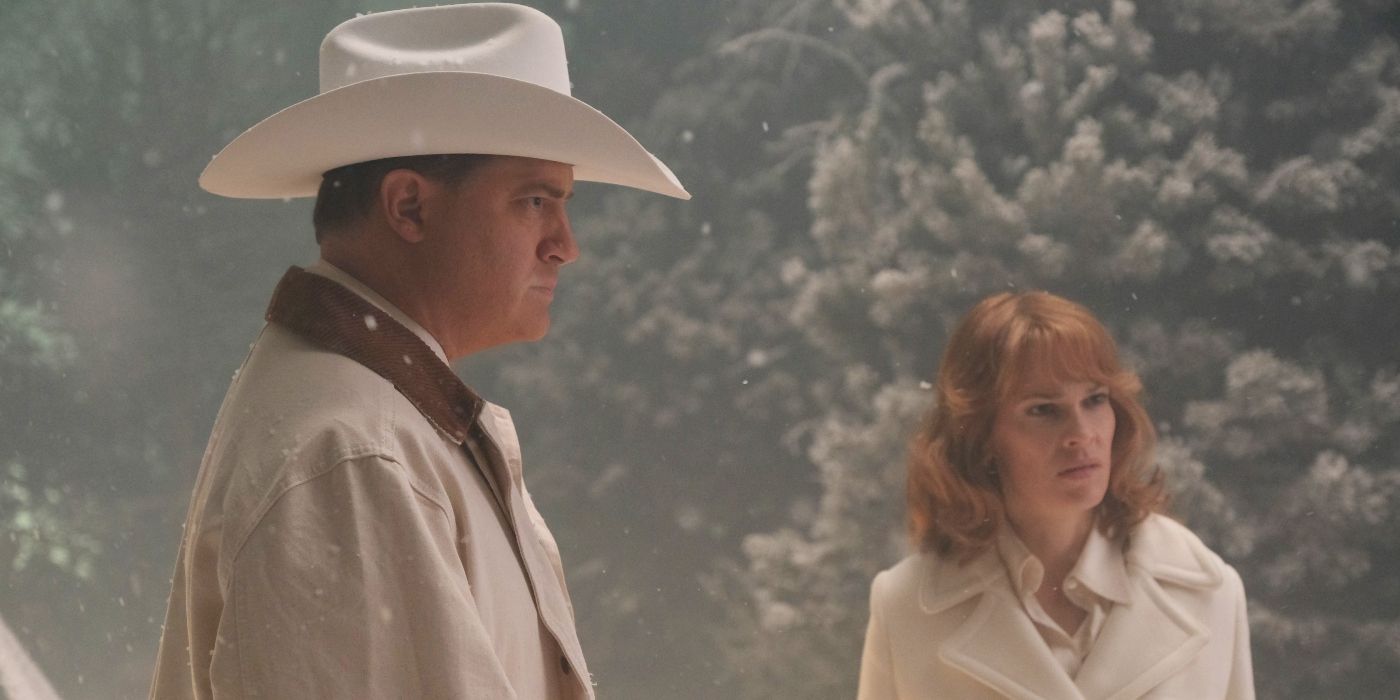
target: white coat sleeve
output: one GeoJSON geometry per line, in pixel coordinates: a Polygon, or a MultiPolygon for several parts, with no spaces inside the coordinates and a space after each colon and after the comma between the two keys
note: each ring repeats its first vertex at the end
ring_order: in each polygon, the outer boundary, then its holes
{"type": "Polygon", "coordinates": [[[515,697],[477,610],[457,549],[454,522],[442,500],[413,484],[400,464],[379,457],[362,457],[337,464],[280,494],[236,552],[226,582],[227,600],[211,667],[214,697],[507,698],[515,697]]]}
{"type": "Polygon", "coordinates": [[[1234,639],[1235,643],[1230,676],[1226,696],[1230,700],[1254,700],[1255,696],[1250,636],[1245,592],[1242,581],[1237,572],[1230,568],[1230,589],[1234,598],[1236,612],[1235,631],[1234,639]]]}
{"type": "Polygon", "coordinates": [[[894,685],[891,645],[883,618],[883,579],[887,574],[883,572],[876,576],[871,586],[870,603],[870,616],[864,643],[859,679],[858,700],[894,700],[898,697],[894,685]]]}

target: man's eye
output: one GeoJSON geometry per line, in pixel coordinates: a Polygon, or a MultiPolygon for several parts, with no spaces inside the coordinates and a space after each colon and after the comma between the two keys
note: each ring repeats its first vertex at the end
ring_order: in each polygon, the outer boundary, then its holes
{"type": "Polygon", "coordinates": [[[542,208],[544,204],[544,198],[536,196],[537,197],[531,197],[529,200],[530,205],[535,208],[542,208]]]}

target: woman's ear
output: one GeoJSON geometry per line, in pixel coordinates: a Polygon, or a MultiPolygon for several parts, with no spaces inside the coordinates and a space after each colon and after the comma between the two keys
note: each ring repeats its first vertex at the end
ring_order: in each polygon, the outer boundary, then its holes
{"type": "Polygon", "coordinates": [[[411,243],[421,242],[425,236],[423,213],[424,199],[430,195],[432,183],[420,173],[406,169],[391,170],[384,176],[378,189],[377,206],[383,213],[386,222],[401,240],[411,243]]]}

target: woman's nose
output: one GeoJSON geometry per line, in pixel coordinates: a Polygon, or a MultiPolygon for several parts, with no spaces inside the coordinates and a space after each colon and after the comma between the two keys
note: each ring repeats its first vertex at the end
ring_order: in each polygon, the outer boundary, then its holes
{"type": "Polygon", "coordinates": [[[1078,448],[1086,445],[1091,436],[1086,416],[1079,410],[1073,410],[1068,416],[1063,439],[1065,446],[1069,448],[1078,448]]]}

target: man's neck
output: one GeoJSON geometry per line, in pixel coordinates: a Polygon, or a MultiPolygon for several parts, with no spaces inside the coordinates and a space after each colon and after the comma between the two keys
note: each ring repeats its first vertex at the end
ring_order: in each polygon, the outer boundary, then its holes
{"type": "MultiPolygon", "coordinates": [[[[378,292],[354,276],[326,260],[321,259],[306,268],[306,272],[327,278],[355,293],[411,331],[443,361],[447,363],[447,357],[438,339],[419,323],[378,292]]],[[[374,322],[366,320],[367,325],[374,322]]]]}
{"type": "MultiPolygon", "coordinates": [[[[336,238],[322,241],[321,258],[375,292],[424,329],[435,339],[449,361],[457,359],[465,354],[455,347],[438,327],[432,305],[422,295],[415,276],[402,262],[401,258],[390,251],[374,251],[362,241],[356,240],[354,244],[346,244],[336,238]]],[[[367,231],[349,235],[358,237],[372,235],[367,231]]]]}

